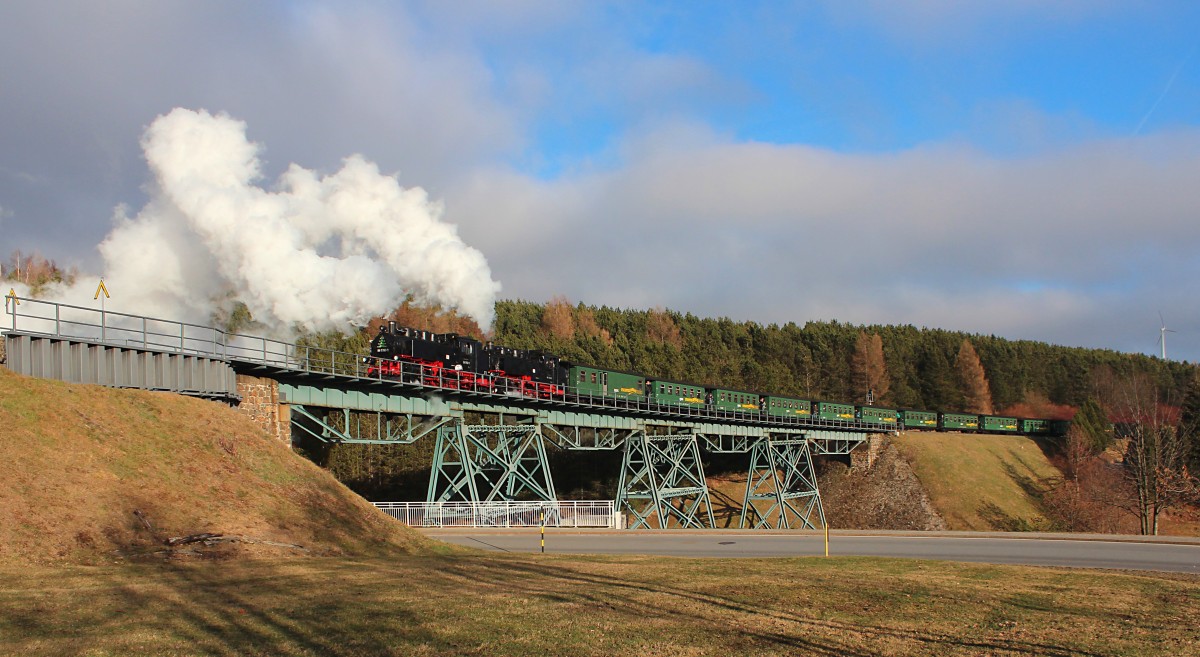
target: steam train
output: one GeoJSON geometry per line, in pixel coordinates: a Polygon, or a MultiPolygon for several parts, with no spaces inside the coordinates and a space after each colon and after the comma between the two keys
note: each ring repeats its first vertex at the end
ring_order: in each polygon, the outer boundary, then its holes
{"type": "Polygon", "coordinates": [[[1024,434],[1064,434],[1068,423],[1043,419],[903,409],[796,398],[671,380],[562,361],[558,356],[541,351],[510,348],[452,333],[439,334],[387,323],[371,342],[369,357],[364,357],[370,377],[389,378],[434,387],[512,395],[547,400],[569,400],[610,405],[622,402],[642,403],[673,411],[715,411],[727,416],[806,419],[880,426],[883,430],[901,429],[1024,434]]]}

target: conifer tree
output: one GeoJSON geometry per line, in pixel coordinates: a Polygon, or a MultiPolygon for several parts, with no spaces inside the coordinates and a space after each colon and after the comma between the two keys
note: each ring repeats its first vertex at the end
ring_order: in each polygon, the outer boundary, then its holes
{"type": "Polygon", "coordinates": [[[1189,443],[1188,456],[1189,466],[1193,473],[1200,474],[1200,367],[1196,367],[1193,371],[1182,405],[1178,433],[1189,443]]]}
{"type": "Polygon", "coordinates": [[[949,362],[942,349],[937,344],[927,343],[923,347],[918,373],[923,404],[926,408],[942,410],[959,410],[962,406],[962,396],[954,380],[955,376],[949,362]]]}
{"type": "Polygon", "coordinates": [[[1092,453],[1098,453],[1104,451],[1112,442],[1111,424],[1099,402],[1094,398],[1089,398],[1079,409],[1072,421],[1072,428],[1078,428],[1092,453]]]}

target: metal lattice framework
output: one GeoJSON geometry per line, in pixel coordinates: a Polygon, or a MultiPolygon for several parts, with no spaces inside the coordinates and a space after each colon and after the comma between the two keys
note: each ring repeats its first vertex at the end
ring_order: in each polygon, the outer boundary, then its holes
{"type": "Polygon", "coordinates": [[[649,528],[654,520],[659,528],[674,526],[689,528],[713,528],[715,524],[709,493],[700,458],[699,441],[694,433],[659,435],[647,435],[643,430],[626,439],[616,507],[631,514],[629,529],[649,528]]]}
{"type": "Polygon", "coordinates": [[[745,496],[743,502],[740,526],[756,529],[786,529],[791,528],[814,529],[826,526],[816,478],[812,463],[809,441],[792,439],[776,440],[769,438],[755,444],[752,449],[745,496]]]}
{"type": "Polygon", "coordinates": [[[439,427],[427,495],[428,502],[462,501],[475,502],[527,499],[552,501],[556,498],[543,441],[536,424],[470,425],[457,421],[439,427]]]}
{"type": "Polygon", "coordinates": [[[455,419],[451,416],[420,416],[379,412],[371,413],[353,412],[349,409],[309,408],[299,404],[291,406],[293,429],[323,442],[393,445],[413,443],[455,419]]]}
{"type": "Polygon", "coordinates": [[[555,423],[540,422],[541,431],[545,438],[561,449],[585,451],[610,451],[620,448],[632,434],[640,430],[635,428],[594,427],[569,424],[562,424],[562,418],[556,418],[555,423]]]}

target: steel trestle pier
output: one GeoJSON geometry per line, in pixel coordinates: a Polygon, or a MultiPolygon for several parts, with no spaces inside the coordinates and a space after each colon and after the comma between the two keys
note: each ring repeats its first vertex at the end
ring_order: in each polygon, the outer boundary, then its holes
{"type": "Polygon", "coordinates": [[[703,454],[747,454],[750,460],[739,525],[749,528],[823,527],[824,514],[813,468],[813,455],[847,455],[873,433],[894,433],[894,428],[852,420],[777,417],[757,410],[730,411],[569,393],[553,399],[528,397],[523,390],[463,389],[460,380],[442,381],[426,372],[402,373],[393,379],[369,374],[361,355],[244,335],[228,334],[211,328],[9,296],[5,303],[12,327],[4,332],[11,368],[26,374],[118,386],[166,389],[238,402],[230,373],[271,379],[278,387],[279,403],[290,408],[291,435],[328,443],[409,444],[422,439],[435,441],[427,494],[428,503],[556,500],[547,449],[622,452],[616,503],[631,528],[715,527],[714,512],[703,465],[703,454]],[[216,372],[216,384],[193,385],[186,374],[196,368],[216,372]],[[135,376],[92,376],[93,372],[114,372],[106,359],[111,351],[123,354],[116,371],[132,371],[135,376]]]}

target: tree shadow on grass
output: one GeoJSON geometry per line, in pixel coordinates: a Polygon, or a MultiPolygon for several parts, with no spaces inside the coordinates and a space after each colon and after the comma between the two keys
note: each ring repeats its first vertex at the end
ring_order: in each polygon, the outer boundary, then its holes
{"type": "MultiPolygon", "coordinates": [[[[0,595],[0,625],[34,641],[12,644],[0,638],[0,652],[26,652],[31,644],[59,654],[83,653],[98,646],[117,654],[305,655],[516,654],[641,654],[651,644],[659,654],[690,653],[700,648],[718,654],[789,654],[862,656],[884,654],[989,654],[1094,655],[1070,644],[981,635],[965,627],[959,632],[889,626],[887,620],[858,622],[820,618],[803,597],[808,589],[737,587],[735,591],[712,592],[712,580],[724,582],[739,563],[722,560],[665,560],[662,569],[648,558],[631,559],[630,575],[594,571],[623,569],[620,561],[475,555],[360,560],[337,558],[181,564],[135,564],[102,569],[65,569],[62,579],[40,595],[0,595]],[[63,605],[48,608],[46,600],[65,591],[71,600],[63,605]],[[594,642],[579,636],[595,632],[594,642]]],[[[898,604],[922,613],[939,614],[962,605],[952,594],[921,585],[856,594],[849,616],[896,618],[898,604]]],[[[1088,610],[1048,609],[1039,601],[1022,600],[1031,612],[1062,619],[1088,610]]],[[[1013,617],[1000,606],[991,634],[1005,630],[1013,617]]],[[[804,561],[796,561],[796,576],[803,577],[804,561]]],[[[846,604],[831,597],[826,606],[846,604]]]]}
{"type": "MultiPolygon", "coordinates": [[[[479,569],[479,564],[465,561],[447,565],[449,569],[475,581],[545,599],[578,604],[585,608],[608,610],[625,618],[635,627],[649,619],[674,628],[694,627],[707,634],[706,645],[720,652],[722,646],[735,651],[749,643],[759,648],[789,654],[862,656],[881,654],[862,645],[880,641],[899,642],[922,654],[959,650],[969,654],[1096,655],[1073,646],[1014,639],[977,639],[962,635],[824,620],[789,611],[772,598],[770,607],[711,593],[580,571],[550,564],[525,561],[506,561],[494,568],[479,569]],[[859,643],[832,638],[828,635],[863,637],[859,643]],[[785,625],[791,629],[771,630],[785,625]],[[564,582],[571,583],[563,592],[564,582]]],[[[961,602],[947,595],[931,602],[944,608],[953,608],[961,602]]]]}
{"type": "MultiPolygon", "coordinates": [[[[1050,522],[1043,519],[1031,519],[1013,515],[1005,511],[994,502],[989,501],[981,504],[977,511],[978,515],[993,529],[998,531],[1021,532],[1046,531],[1050,529],[1050,522]]],[[[1003,465],[1004,474],[1040,509],[1046,494],[1052,489],[1052,483],[1041,477],[1029,464],[1022,462],[1021,467],[1007,461],[1003,465]]]]}
{"type": "Polygon", "coordinates": [[[709,497],[713,512],[716,528],[735,528],[740,526],[742,507],[742,501],[738,500],[718,489],[709,487],[709,497]]]}
{"type": "MultiPolygon", "coordinates": [[[[322,582],[348,572],[339,559],[299,559],[276,564],[263,560],[237,563],[127,564],[115,567],[98,578],[94,573],[86,573],[66,604],[54,603],[55,614],[45,614],[45,605],[3,607],[6,622],[52,654],[83,654],[100,647],[103,654],[305,655],[408,655],[414,646],[427,646],[436,654],[450,654],[454,649],[420,624],[418,610],[392,604],[385,609],[363,609],[363,600],[321,593],[322,582]]],[[[0,653],[19,647],[0,640],[0,653]]],[[[71,569],[66,584],[82,573],[71,569]]]]}

